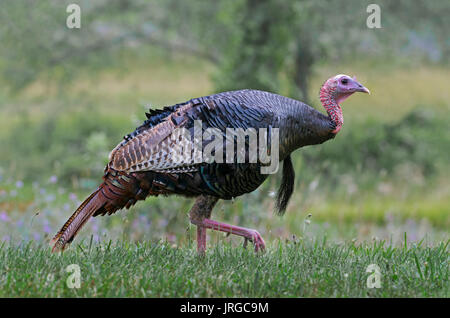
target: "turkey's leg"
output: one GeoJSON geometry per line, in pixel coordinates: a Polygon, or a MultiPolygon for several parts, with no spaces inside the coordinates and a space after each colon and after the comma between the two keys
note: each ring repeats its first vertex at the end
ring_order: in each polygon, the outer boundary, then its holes
{"type": "Polygon", "coordinates": [[[197,249],[199,254],[204,254],[206,249],[206,228],[202,226],[197,226],[197,249]]]}
{"type": "Polygon", "coordinates": [[[255,230],[219,222],[209,219],[212,210],[218,200],[218,198],[210,196],[202,196],[204,195],[198,197],[190,211],[190,221],[197,226],[197,246],[199,254],[204,254],[206,247],[206,229],[212,229],[244,237],[245,239],[253,242],[255,246],[255,251],[265,250],[265,244],[260,234],[255,230]]]}
{"type": "Polygon", "coordinates": [[[206,248],[206,227],[202,225],[203,220],[210,217],[213,208],[217,202],[218,198],[211,196],[204,195],[200,195],[196,200],[194,204],[189,213],[191,223],[197,225],[197,249],[199,254],[204,255],[206,248]]]}

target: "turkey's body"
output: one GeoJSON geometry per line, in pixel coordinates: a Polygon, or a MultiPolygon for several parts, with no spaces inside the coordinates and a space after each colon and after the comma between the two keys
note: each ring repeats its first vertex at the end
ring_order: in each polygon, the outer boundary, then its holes
{"type": "MultiPolygon", "coordinates": [[[[217,199],[230,199],[253,191],[261,185],[269,175],[261,173],[261,162],[251,163],[247,161],[243,163],[194,162],[182,163],[175,161],[171,155],[177,141],[170,135],[178,128],[184,128],[193,136],[196,121],[201,121],[202,133],[209,128],[216,128],[225,136],[227,128],[242,128],[267,129],[269,136],[271,129],[279,128],[279,162],[285,160],[283,182],[293,183],[293,172],[289,155],[293,151],[303,146],[321,143],[334,137],[335,124],[331,119],[304,103],[275,94],[254,90],[242,90],[229,92],[198,98],[159,110],[151,110],[146,121],[132,133],[124,137],[124,140],[110,153],[110,161],[105,170],[104,181],[99,187],[77,210],[54,238],[55,248],[62,248],[72,240],[80,228],[91,216],[111,214],[120,209],[129,207],[151,195],[167,195],[176,194],[190,197],[199,196],[205,199],[194,206],[200,206],[196,218],[203,213],[204,217],[208,217],[217,199]],[[209,208],[202,212],[200,207],[205,205],[209,208]]],[[[201,142],[204,151],[211,139],[201,142]]]]}

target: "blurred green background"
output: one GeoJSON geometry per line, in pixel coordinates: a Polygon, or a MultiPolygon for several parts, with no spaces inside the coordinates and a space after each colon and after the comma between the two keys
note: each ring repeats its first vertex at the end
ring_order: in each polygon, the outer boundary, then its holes
{"type": "MultiPolygon", "coordinates": [[[[299,99],[322,111],[317,95],[321,85],[328,77],[341,73],[354,76],[373,92],[370,96],[354,96],[343,104],[345,123],[337,138],[322,145],[301,149],[293,154],[296,176],[295,192],[284,217],[274,214],[274,196],[280,181],[280,175],[270,177],[257,191],[231,202],[220,202],[213,213],[216,219],[258,229],[268,242],[295,237],[326,237],[333,241],[384,239],[397,243],[407,234],[410,241],[425,239],[431,243],[448,238],[450,199],[449,163],[450,143],[449,116],[450,104],[450,1],[375,1],[381,8],[381,29],[366,27],[368,1],[315,1],[273,0],[167,1],[117,0],[109,1],[3,0],[0,7],[0,241],[49,240],[77,206],[100,182],[109,151],[145,119],[144,111],[221,91],[245,88],[263,89],[299,99]],[[66,28],[66,6],[76,2],[81,8],[81,29],[66,28]]],[[[187,217],[192,199],[153,197],[111,217],[94,218],[81,233],[81,237],[94,239],[167,240],[176,244],[191,242],[196,237],[187,217]]],[[[211,234],[214,240],[224,240],[222,235],[211,234]]]]}

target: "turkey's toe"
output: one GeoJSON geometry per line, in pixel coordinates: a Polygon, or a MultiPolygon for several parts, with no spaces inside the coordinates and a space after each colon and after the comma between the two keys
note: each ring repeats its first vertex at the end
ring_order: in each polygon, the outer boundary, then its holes
{"type": "Polygon", "coordinates": [[[245,237],[244,238],[243,248],[246,249],[249,239],[245,237]]]}

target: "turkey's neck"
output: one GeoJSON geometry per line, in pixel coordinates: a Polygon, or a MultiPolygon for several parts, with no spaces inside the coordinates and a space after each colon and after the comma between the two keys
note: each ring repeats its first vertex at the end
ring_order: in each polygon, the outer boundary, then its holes
{"type": "Polygon", "coordinates": [[[342,127],[344,121],[343,116],[342,110],[339,104],[339,99],[337,101],[334,93],[334,89],[328,86],[329,85],[324,85],[320,92],[320,100],[322,104],[326,110],[331,120],[335,123],[336,127],[332,132],[336,134],[339,132],[342,127]]]}

